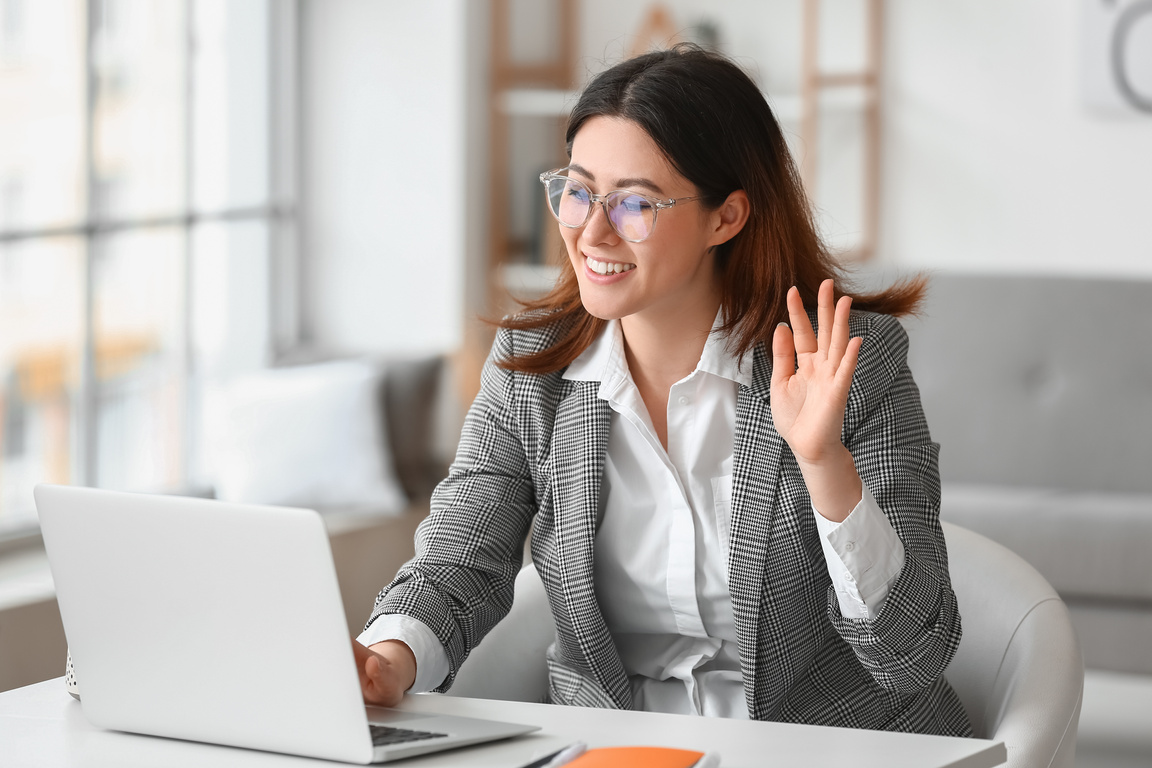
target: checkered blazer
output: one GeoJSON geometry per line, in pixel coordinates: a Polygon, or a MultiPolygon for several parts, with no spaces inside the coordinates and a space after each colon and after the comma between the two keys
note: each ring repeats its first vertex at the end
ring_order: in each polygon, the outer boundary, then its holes
{"type": "MultiPolygon", "coordinates": [[[[961,628],[939,521],[938,445],[932,443],[906,359],[907,337],[900,323],[889,316],[853,311],[850,332],[864,339],[847,405],[842,437],[861,475],[904,544],[906,561],[880,615],[872,620],[844,619],[831,584],[805,485],[794,456],[774,428],[770,408],[771,355],[761,345],[754,349],[752,384],[739,390],[734,450],[728,573],[748,711],[756,719],[971,736],[964,709],[942,674],[960,642],[961,628]]],[[[456,460],[433,496],[431,513],[417,531],[416,553],[379,597],[368,624],[381,614],[404,613],[425,622],[444,644],[452,670],[442,689],[446,689],[470,651],[510,609],[525,538],[531,530],[531,553],[549,598],[558,633],[548,653],[552,702],[627,709],[633,706],[630,684],[598,604],[593,584],[593,556],[610,411],[595,382],[563,380],[560,372],[543,375],[508,372],[492,361],[549,347],[559,335],[556,327],[531,331],[499,331],[482,376],[482,387],[466,418],[456,460]]]]}

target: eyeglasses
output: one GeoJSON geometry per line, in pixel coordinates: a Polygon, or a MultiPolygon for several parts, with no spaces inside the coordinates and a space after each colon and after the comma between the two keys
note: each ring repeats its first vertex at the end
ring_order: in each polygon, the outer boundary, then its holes
{"type": "Polygon", "coordinates": [[[701,199],[697,197],[684,197],[672,199],[662,199],[639,194],[628,190],[616,190],[603,195],[595,195],[585,183],[566,175],[567,167],[543,173],[539,177],[545,188],[550,211],[561,225],[570,228],[579,228],[587,222],[591,215],[594,203],[600,203],[604,208],[610,226],[623,240],[634,243],[641,242],[651,236],[655,229],[658,212],[663,209],[670,208],[679,203],[701,199]]]}

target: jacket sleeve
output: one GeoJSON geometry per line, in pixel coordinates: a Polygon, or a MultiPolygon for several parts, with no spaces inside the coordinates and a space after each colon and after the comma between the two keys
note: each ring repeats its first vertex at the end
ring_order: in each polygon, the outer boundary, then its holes
{"type": "Polygon", "coordinates": [[[432,629],[446,650],[451,670],[438,692],[448,689],[472,648],[509,612],[513,601],[514,580],[522,564],[524,542],[535,509],[533,483],[515,420],[515,375],[494,364],[511,350],[512,336],[502,329],[482,370],[481,389],[466,416],[458,449],[447,478],[438,485],[432,496],[430,513],[417,530],[414,556],[379,595],[367,626],[382,615],[398,613],[414,617],[432,629]]]}
{"type": "Polygon", "coordinates": [[[829,588],[828,614],[839,634],[850,644],[861,663],[879,685],[899,695],[914,695],[928,688],[940,677],[956,651],[961,637],[961,622],[950,581],[946,548],[940,521],[939,446],[931,440],[917,388],[907,364],[908,337],[899,322],[890,316],[861,313],[860,326],[851,332],[864,338],[846,412],[843,437],[862,479],[893,526],[905,549],[905,562],[879,614],[872,619],[849,619],[842,616],[834,592],[829,588]]]}

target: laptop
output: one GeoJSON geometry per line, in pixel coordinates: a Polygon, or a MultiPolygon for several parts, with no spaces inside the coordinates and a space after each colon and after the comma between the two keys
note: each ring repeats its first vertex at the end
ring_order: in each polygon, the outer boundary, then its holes
{"type": "Polygon", "coordinates": [[[86,719],[101,728],[363,764],[388,761],[524,734],[538,727],[458,717],[425,715],[364,705],[327,534],[321,517],[313,510],[229,503],[202,499],[125,493],[65,486],[37,485],[34,495],[86,719]]]}

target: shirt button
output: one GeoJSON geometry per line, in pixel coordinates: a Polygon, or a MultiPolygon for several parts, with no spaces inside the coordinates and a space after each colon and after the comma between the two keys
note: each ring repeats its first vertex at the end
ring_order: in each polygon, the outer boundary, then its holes
{"type": "Polygon", "coordinates": [[[844,577],[847,582],[852,583],[854,582],[854,578],[852,574],[850,573],[846,573],[844,577]]]}
{"type": "Polygon", "coordinates": [[[845,545],[845,550],[849,552],[854,551],[856,545],[854,541],[848,541],[845,545]]]}
{"type": "Polygon", "coordinates": [[[689,404],[689,398],[682,396],[678,398],[678,405],[685,406],[689,404]]]}

